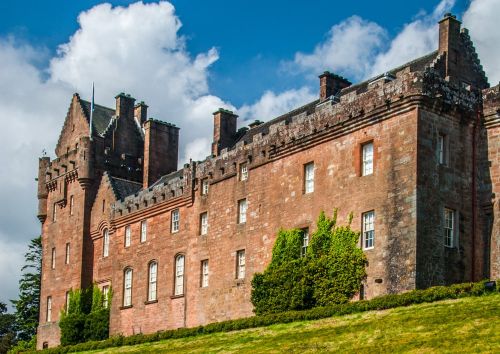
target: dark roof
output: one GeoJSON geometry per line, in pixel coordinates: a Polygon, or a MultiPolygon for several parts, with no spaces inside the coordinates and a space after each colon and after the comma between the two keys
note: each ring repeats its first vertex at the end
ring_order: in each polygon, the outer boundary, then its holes
{"type": "MultiPolygon", "coordinates": [[[[102,135],[105,131],[109,124],[112,118],[115,114],[115,110],[100,105],[94,104],[94,111],[92,123],[95,134],[102,135]]],[[[84,100],[80,100],[83,109],[88,120],[90,119],[90,109],[91,105],[90,102],[84,100]]]]}
{"type": "Polygon", "coordinates": [[[136,193],[142,189],[142,184],[137,182],[127,180],[115,177],[110,176],[109,179],[113,190],[118,200],[123,199],[128,196],[136,193]]]}
{"type": "Polygon", "coordinates": [[[422,71],[434,61],[438,54],[437,50],[428,54],[406,63],[402,65],[392,69],[386,72],[354,85],[349,86],[341,91],[341,95],[363,88],[368,86],[368,84],[382,77],[386,74],[394,75],[398,72],[408,67],[410,67],[411,72],[418,71],[422,71]]]}
{"type": "Polygon", "coordinates": [[[253,142],[253,136],[261,132],[264,135],[268,134],[270,126],[274,124],[279,123],[283,121],[290,123],[293,117],[304,112],[310,112],[314,111],[315,106],[319,103],[319,99],[318,99],[304,105],[287,113],[282,115],[248,130],[241,138],[237,139],[237,142],[241,141],[245,141],[247,144],[253,142]]]}
{"type": "Polygon", "coordinates": [[[165,184],[174,179],[183,177],[183,174],[184,170],[182,169],[179,170],[174,172],[172,172],[166,175],[164,175],[150,186],[150,188],[163,184],[165,184]]]}

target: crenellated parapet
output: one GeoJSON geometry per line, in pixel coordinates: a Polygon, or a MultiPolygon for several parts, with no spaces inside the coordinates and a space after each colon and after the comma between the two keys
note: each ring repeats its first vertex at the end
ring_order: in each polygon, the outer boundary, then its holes
{"type": "Polygon", "coordinates": [[[491,88],[486,89],[482,91],[483,99],[483,114],[485,125],[488,128],[500,126],[500,84],[499,84],[491,88]]]}

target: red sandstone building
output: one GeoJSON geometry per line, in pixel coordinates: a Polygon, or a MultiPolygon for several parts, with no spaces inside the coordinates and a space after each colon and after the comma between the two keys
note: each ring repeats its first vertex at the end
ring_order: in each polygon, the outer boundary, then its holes
{"type": "Polygon", "coordinates": [[[500,183],[500,88],[488,83],[468,35],[453,16],[448,15],[440,22],[438,50],[371,80],[354,85],[343,78],[326,72],[320,76],[320,99],[265,123],[256,122],[248,128],[237,130],[237,115],[221,109],[214,113],[214,135],[211,156],[200,162],[193,161],[177,169],[179,129],[171,124],[147,118],[147,106],[122,93],[116,96],[116,109],[96,106],[90,128],[90,104],[74,94],[55,150],[57,158],[41,157],[38,182],[39,218],[42,223],[43,263],[38,348],[59,344],[58,314],[66,305],[67,291],[95,284],[106,291],[114,287],[109,334],[151,333],[159,330],[193,326],[252,315],[250,298],[252,274],[266,269],[278,228],[304,228],[304,248],[321,210],[329,212],[340,206],[340,218],[354,211],[353,227],[361,231],[360,245],[369,259],[368,275],[360,295],[366,298],[436,285],[500,277],[499,205],[500,183]]]}

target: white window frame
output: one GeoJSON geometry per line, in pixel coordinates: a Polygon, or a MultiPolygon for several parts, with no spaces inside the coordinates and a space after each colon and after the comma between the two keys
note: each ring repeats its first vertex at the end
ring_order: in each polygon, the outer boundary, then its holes
{"type": "Polygon", "coordinates": [[[109,285],[104,285],[102,289],[103,299],[103,306],[104,308],[108,308],[109,304],[109,298],[108,300],[109,294],[109,285]]]}
{"type": "Polygon", "coordinates": [[[70,262],[70,243],[66,243],[66,249],[65,260],[65,264],[69,264],[70,262]]]}
{"type": "Polygon", "coordinates": [[[373,141],[371,141],[366,143],[362,144],[361,148],[362,152],[362,176],[372,175],[374,171],[374,146],[373,141]]]}
{"type": "Polygon", "coordinates": [[[248,180],[248,164],[246,163],[242,163],[241,162],[239,171],[240,173],[240,181],[244,181],[248,180]]]}
{"type": "Polygon", "coordinates": [[[247,203],[247,199],[242,199],[238,201],[238,224],[242,224],[246,223],[247,219],[247,211],[248,207],[247,203]]]}
{"type": "Polygon", "coordinates": [[[374,249],[375,232],[375,211],[371,210],[362,214],[362,248],[365,250],[374,249]]]}
{"type": "Polygon", "coordinates": [[[146,242],[147,238],[147,220],[142,220],[141,223],[140,240],[141,244],[142,243],[146,242]]]}
{"type": "Polygon", "coordinates": [[[201,287],[204,288],[208,287],[209,283],[209,264],[208,259],[201,261],[201,287]]]}
{"type": "Polygon", "coordinates": [[[438,133],[437,152],[436,150],[438,162],[441,165],[447,165],[448,163],[448,152],[447,135],[442,133],[438,133]]]}
{"type": "Polygon", "coordinates": [[[208,232],[208,212],[205,212],[200,215],[200,234],[202,235],[206,235],[208,232]]]}
{"type": "Polygon", "coordinates": [[[206,178],[202,180],[202,195],[208,195],[209,189],[209,183],[208,178],[206,178]]]}
{"type": "Polygon", "coordinates": [[[182,254],[180,254],[176,256],[175,261],[175,275],[174,290],[174,294],[175,296],[179,296],[184,295],[184,278],[185,260],[185,256],[182,254]]]}
{"type": "Polygon", "coordinates": [[[70,216],[73,215],[74,211],[74,197],[72,194],[70,197],[70,204],[69,202],[70,206],[69,204],[70,210],[70,216]]]}
{"type": "Polygon", "coordinates": [[[178,232],[180,228],[180,213],[179,209],[173,209],[171,213],[171,232],[174,233],[178,232]]]}
{"type": "Polygon", "coordinates": [[[109,256],[109,246],[110,242],[109,231],[108,229],[104,229],[103,234],[103,258],[105,258],[109,256]]]}
{"type": "Polygon", "coordinates": [[[302,230],[303,235],[302,240],[301,256],[305,256],[306,254],[309,243],[309,228],[305,228],[303,229],[302,230]]]}
{"type": "Polygon", "coordinates": [[[54,203],[53,206],[53,210],[52,221],[55,222],[57,221],[57,203],[54,203]]]}
{"type": "Polygon", "coordinates": [[[126,268],[124,271],[124,281],[123,302],[123,306],[126,307],[132,306],[132,288],[133,276],[133,272],[132,268],[126,268]]]}
{"type": "Polygon", "coordinates": [[[51,251],[51,269],[55,269],[56,263],[56,249],[54,246],[51,251]]]}
{"type": "Polygon", "coordinates": [[[130,247],[131,243],[131,227],[132,226],[128,225],[126,226],[125,227],[124,245],[124,247],[130,247]]]}
{"type": "Polygon", "coordinates": [[[148,272],[148,301],[156,301],[157,299],[157,276],[158,264],[156,261],[152,261],[149,263],[148,272]]]}
{"type": "Polygon", "coordinates": [[[445,247],[451,248],[455,247],[456,229],[456,211],[450,208],[444,207],[444,214],[444,238],[443,242],[445,247]]]}
{"type": "Polygon", "coordinates": [[[306,194],[314,192],[314,173],[315,167],[314,162],[310,162],[304,165],[304,194],[306,194]]]}
{"type": "Polygon", "coordinates": [[[52,320],[52,296],[48,296],[47,299],[47,307],[46,318],[46,322],[51,322],[52,320]]]}
{"type": "Polygon", "coordinates": [[[244,249],[242,250],[238,250],[236,256],[236,278],[239,279],[243,279],[245,278],[246,266],[246,258],[245,251],[244,249]]]}

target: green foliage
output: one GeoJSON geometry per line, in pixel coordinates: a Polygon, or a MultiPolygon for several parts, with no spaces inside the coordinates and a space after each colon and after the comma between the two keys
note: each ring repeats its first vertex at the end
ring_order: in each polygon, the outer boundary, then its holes
{"type": "Polygon", "coordinates": [[[7,307],[5,303],[0,302],[0,353],[5,353],[15,344],[16,336],[16,319],[14,314],[7,313],[7,307]]]}
{"type": "MultiPolygon", "coordinates": [[[[234,320],[219,322],[197,327],[163,331],[147,335],[141,334],[127,337],[115,336],[102,341],[91,341],[70,346],[53,348],[43,351],[43,353],[61,353],[76,352],[148,343],[169,339],[190,337],[205,334],[225,332],[267,326],[280,323],[288,323],[298,321],[316,320],[336,316],[341,316],[375,310],[381,310],[448,299],[454,299],[466,297],[489,295],[492,291],[485,287],[486,280],[476,283],[456,284],[448,287],[438,286],[422,290],[415,290],[400,294],[387,295],[367,300],[337,304],[300,311],[290,311],[279,313],[273,313],[234,320]]],[[[500,291],[498,287],[495,292],[500,291]]]]}
{"type": "Polygon", "coordinates": [[[108,294],[108,307],[104,307],[104,296],[101,290],[95,284],[92,288],[80,290],[80,289],[70,291],[69,296],[69,305],[67,311],[62,312],[59,324],[61,331],[61,345],[71,345],[88,341],[101,340],[108,338],[109,334],[109,305],[111,302],[111,290],[108,294]]]}
{"type": "Polygon", "coordinates": [[[17,344],[8,351],[8,354],[16,354],[25,352],[34,351],[36,350],[36,335],[34,335],[29,341],[25,341],[21,340],[22,341],[17,342],[17,344]]]}
{"type": "Polygon", "coordinates": [[[19,284],[19,299],[11,301],[15,307],[16,322],[18,326],[18,338],[23,341],[29,341],[36,333],[39,317],[40,282],[42,250],[41,241],[41,236],[31,240],[28,247],[28,251],[25,255],[25,264],[22,268],[22,275],[19,284]]]}
{"type": "Polygon", "coordinates": [[[313,233],[305,258],[301,255],[303,236],[303,231],[298,229],[290,230],[280,230],[273,249],[271,263],[263,273],[255,275],[252,281],[252,293],[251,298],[256,314],[274,313],[290,310],[298,310],[339,303],[345,303],[357,293],[365,276],[366,258],[358,246],[359,233],[350,230],[351,214],[348,226],[336,227],[337,209],[330,220],[322,211],[317,222],[317,230],[313,233]]]}

